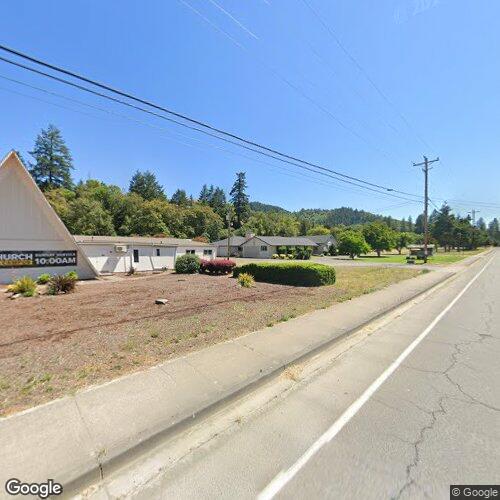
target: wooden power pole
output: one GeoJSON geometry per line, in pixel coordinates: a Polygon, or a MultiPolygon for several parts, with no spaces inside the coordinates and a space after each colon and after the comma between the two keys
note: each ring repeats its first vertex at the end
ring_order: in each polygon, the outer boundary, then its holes
{"type": "Polygon", "coordinates": [[[422,170],[424,173],[424,262],[427,263],[428,251],[429,234],[428,227],[428,203],[429,199],[428,194],[428,171],[433,168],[428,166],[435,162],[439,161],[439,157],[433,160],[429,160],[425,155],[424,157],[424,161],[419,163],[413,163],[413,166],[418,166],[423,167],[422,170]]]}

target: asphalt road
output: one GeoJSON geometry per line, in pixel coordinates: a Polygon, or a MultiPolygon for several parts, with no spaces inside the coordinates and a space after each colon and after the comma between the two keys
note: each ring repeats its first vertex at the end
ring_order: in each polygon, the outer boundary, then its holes
{"type": "MultiPolygon", "coordinates": [[[[156,464],[161,471],[131,493],[134,498],[262,498],[363,498],[367,499],[402,498],[449,498],[449,484],[500,484],[500,249],[473,264],[450,283],[373,332],[312,376],[298,377],[293,389],[247,414],[244,408],[234,424],[202,444],[194,446],[181,460],[156,464]]],[[[143,463],[136,466],[138,478],[143,463]]]]}

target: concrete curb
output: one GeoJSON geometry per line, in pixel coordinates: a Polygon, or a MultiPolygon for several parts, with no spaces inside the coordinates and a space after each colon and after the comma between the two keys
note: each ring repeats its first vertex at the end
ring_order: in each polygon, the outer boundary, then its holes
{"type": "Polygon", "coordinates": [[[3,450],[0,460],[1,482],[15,476],[23,481],[38,482],[51,478],[63,484],[66,496],[102,479],[120,466],[152,448],[167,436],[190,426],[195,418],[203,417],[278,375],[289,365],[301,362],[353,332],[454,276],[456,272],[437,271],[425,274],[367,295],[301,316],[291,321],[258,331],[161,364],[147,370],[129,375],[102,385],[89,388],[78,393],[0,420],[0,440],[3,450]]]}

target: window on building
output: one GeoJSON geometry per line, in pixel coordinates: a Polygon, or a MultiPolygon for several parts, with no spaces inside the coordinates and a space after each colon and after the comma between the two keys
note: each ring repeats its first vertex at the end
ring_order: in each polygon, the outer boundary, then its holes
{"type": "Polygon", "coordinates": [[[211,249],[204,249],[203,251],[203,255],[210,256],[213,254],[213,250],[211,249]]]}
{"type": "Polygon", "coordinates": [[[160,250],[158,247],[156,250],[156,256],[159,257],[160,255],[160,250]]]}
{"type": "Polygon", "coordinates": [[[139,261],[139,251],[138,249],[134,249],[133,252],[133,257],[134,263],[138,263],[139,261]]]}
{"type": "Polygon", "coordinates": [[[262,252],[266,252],[268,251],[268,247],[264,245],[263,244],[260,248],[261,253],[262,252]]]}
{"type": "Polygon", "coordinates": [[[186,252],[186,254],[195,254],[195,250],[193,249],[187,249],[186,252]]]}

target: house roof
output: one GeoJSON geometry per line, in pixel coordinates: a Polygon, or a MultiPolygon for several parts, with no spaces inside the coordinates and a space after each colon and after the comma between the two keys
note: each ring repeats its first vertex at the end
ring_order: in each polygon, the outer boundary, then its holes
{"type": "Polygon", "coordinates": [[[293,237],[271,236],[255,236],[245,242],[245,244],[252,239],[256,238],[271,246],[310,246],[315,247],[318,245],[316,243],[307,237],[293,237]]]}
{"type": "Polygon", "coordinates": [[[190,239],[168,238],[170,237],[163,238],[132,236],[100,236],[78,235],[73,235],[75,241],[80,244],[130,244],[160,246],[191,246],[202,247],[213,246],[213,244],[196,241],[190,239]]]}
{"type": "Polygon", "coordinates": [[[328,235],[311,235],[306,237],[318,244],[324,244],[329,242],[330,241],[336,244],[336,240],[334,236],[330,234],[326,234],[328,235]]]}
{"type": "MultiPolygon", "coordinates": [[[[248,240],[249,238],[242,236],[238,236],[234,235],[236,236],[231,236],[230,241],[230,246],[240,246],[248,240]]],[[[219,246],[227,246],[228,239],[226,238],[227,239],[220,240],[213,243],[214,245],[219,246]]]]}

